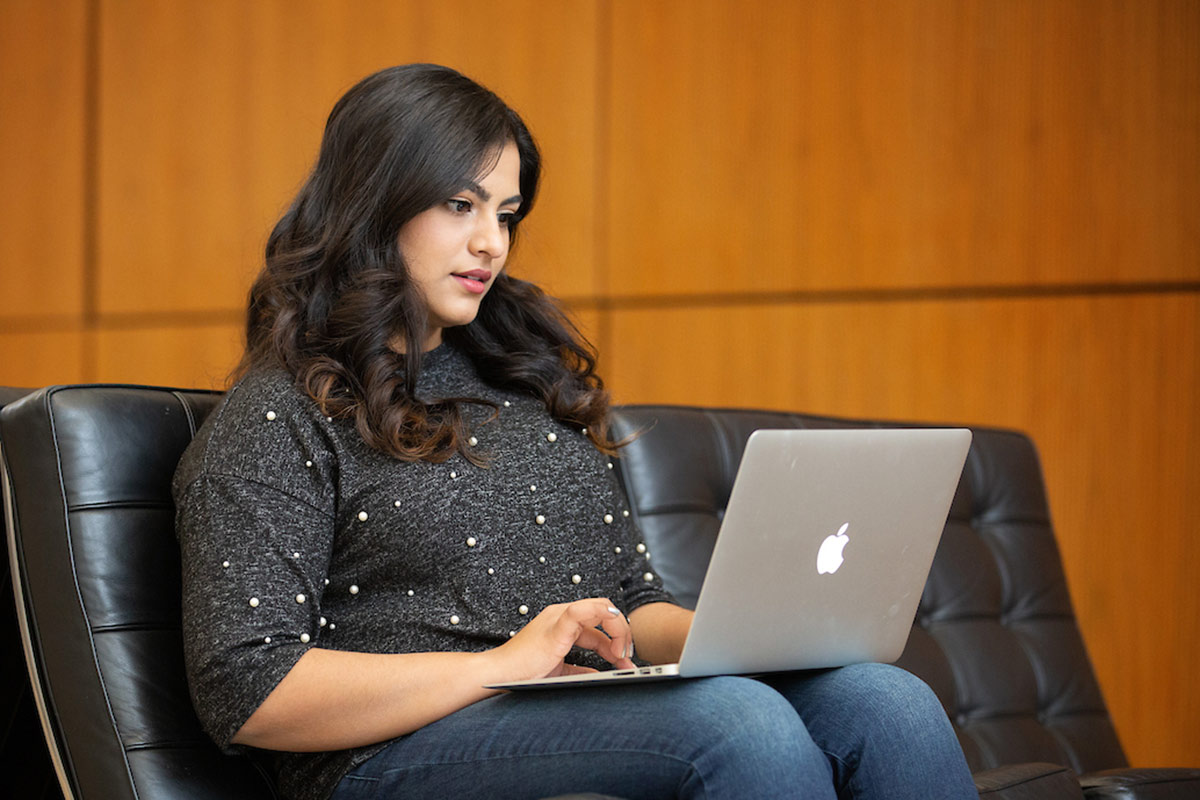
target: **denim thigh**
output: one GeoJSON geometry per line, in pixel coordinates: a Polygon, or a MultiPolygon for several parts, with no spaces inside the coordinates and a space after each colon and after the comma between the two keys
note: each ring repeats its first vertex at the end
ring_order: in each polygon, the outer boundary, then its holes
{"type": "Polygon", "coordinates": [[[933,691],[920,679],[901,668],[872,662],[828,670],[778,674],[762,678],[793,705],[816,744],[827,754],[834,772],[834,782],[840,798],[884,798],[896,800],[977,800],[977,792],[959,742],[943,708],[933,691]]]}
{"type": "Polygon", "coordinates": [[[341,780],[333,800],[359,800],[363,798],[541,798],[572,792],[596,792],[636,800],[640,798],[834,798],[833,775],[828,758],[815,743],[790,703],[777,691],[758,681],[733,676],[644,685],[577,688],[503,694],[474,704],[395,741],[341,780]]]}

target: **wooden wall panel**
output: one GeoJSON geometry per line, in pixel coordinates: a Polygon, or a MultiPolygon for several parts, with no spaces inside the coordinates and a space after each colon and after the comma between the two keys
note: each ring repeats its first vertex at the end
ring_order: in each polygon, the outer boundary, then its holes
{"type": "Polygon", "coordinates": [[[325,117],[340,94],[358,79],[383,66],[419,60],[446,62],[489,84],[525,112],[546,146],[547,166],[557,179],[545,198],[551,210],[533,217],[526,243],[529,258],[553,267],[530,271],[561,293],[589,293],[596,282],[589,250],[577,245],[594,237],[589,206],[594,184],[595,48],[593,4],[568,8],[525,0],[509,4],[368,1],[354,4],[276,1],[246,4],[232,0],[161,3],[151,0],[104,2],[101,19],[99,305],[104,313],[242,308],[246,287],[259,266],[266,235],[314,161],[325,117]]]}
{"type": "Polygon", "coordinates": [[[1200,598],[1193,586],[1200,564],[1200,541],[1190,533],[1200,529],[1200,468],[1194,455],[1200,448],[1195,399],[1200,393],[1200,295],[750,306],[614,311],[607,376],[619,402],[667,402],[774,408],[873,418],[1010,426],[1029,432],[1040,448],[1069,581],[1083,630],[1119,731],[1135,764],[1193,763],[1200,741],[1200,689],[1191,678],[1200,632],[1200,598]]]}
{"type": "Polygon", "coordinates": [[[69,326],[63,329],[41,332],[0,332],[0,385],[35,388],[47,385],[79,382],[86,379],[86,365],[84,340],[81,328],[77,326],[69,326]]]}
{"type": "Polygon", "coordinates": [[[0,318],[37,318],[52,315],[79,316],[83,310],[83,264],[85,193],[85,147],[86,17],[83,3],[65,1],[14,0],[0,4],[0,165],[0,314],[0,318]]]}
{"type": "Polygon", "coordinates": [[[190,388],[227,389],[227,378],[240,357],[243,343],[241,325],[234,322],[180,327],[171,326],[102,330],[94,333],[95,367],[89,380],[190,388]]]}
{"type": "Polygon", "coordinates": [[[1194,213],[1200,197],[1200,4],[1175,1],[1093,3],[1085,0],[944,2],[812,1],[740,3],[697,0],[631,1],[613,5],[609,214],[618,233],[609,245],[610,287],[619,294],[685,294],[822,288],[1096,282],[1200,278],[1200,232],[1194,213]]]}

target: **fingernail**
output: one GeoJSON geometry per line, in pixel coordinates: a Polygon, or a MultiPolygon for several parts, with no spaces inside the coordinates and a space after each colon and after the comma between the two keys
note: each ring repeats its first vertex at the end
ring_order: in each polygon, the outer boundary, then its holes
{"type": "Polygon", "coordinates": [[[620,614],[619,610],[613,606],[609,606],[608,609],[609,613],[610,613],[616,616],[620,614]]]}
{"type": "Polygon", "coordinates": [[[630,642],[629,647],[629,653],[628,657],[631,659],[635,658],[634,657],[634,646],[633,642],[630,642]]]}

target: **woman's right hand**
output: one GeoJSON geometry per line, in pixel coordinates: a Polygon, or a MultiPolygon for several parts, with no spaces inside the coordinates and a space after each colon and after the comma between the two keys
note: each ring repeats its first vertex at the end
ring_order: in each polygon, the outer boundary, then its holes
{"type": "Polygon", "coordinates": [[[500,660],[499,670],[504,674],[503,681],[539,678],[595,671],[588,668],[567,664],[563,660],[574,645],[593,651],[618,668],[632,668],[633,641],[628,619],[606,598],[592,598],[583,600],[547,606],[510,640],[491,652],[500,660]]]}

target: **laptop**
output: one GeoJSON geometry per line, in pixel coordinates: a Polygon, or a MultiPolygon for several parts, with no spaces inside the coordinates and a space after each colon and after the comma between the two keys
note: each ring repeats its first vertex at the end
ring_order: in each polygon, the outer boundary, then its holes
{"type": "Polygon", "coordinates": [[[488,685],[499,689],[536,689],[835,667],[868,661],[893,662],[903,651],[970,445],[971,431],[964,429],[837,429],[829,430],[758,430],[747,443],[695,609],[695,615],[679,663],[488,685]]]}

